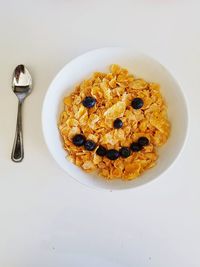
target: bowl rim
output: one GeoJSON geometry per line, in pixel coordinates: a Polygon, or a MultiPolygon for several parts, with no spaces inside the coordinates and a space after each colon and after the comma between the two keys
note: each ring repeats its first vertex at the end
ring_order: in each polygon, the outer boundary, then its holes
{"type": "MultiPolygon", "coordinates": [[[[168,68],[163,65],[157,58],[134,48],[126,47],[113,46],[105,47],[94,49],[89,50],[73,58],[66,63],[58,72],[50,82],[43,98],[42,109],[41,114],[42,134],[47,148],[50,154],[62,171],[74,180],[80,184],[89,188],[96,189],[96,190],[115,191],[131,190],[139,187],[147,185],[166,173],[169,169],[173,167],[175,163],[179,158],[185,148],[188,139],[189,133],[189,127],[190,123],[189,114],[189,105],[184,91],[177,80],[168,69],[168,68]],[[185,108],[185,127],[184,138],[181,146],[176,155],[174,159],[161,173],[150,179],[149,179],[143,183],[136,184],[133,186],[122,188],[114,188],[112,189],[88,184],[75,177],[65,170],[61,163],[57,159],[51,151],[47,142],[46,132],[44,126],[46,101],[52,85],[57,80],[64,70],[66,66],[78,60],[82,57],[88,54],[100,51],[107,50],[109,49],[128,50],[134,54],[138,54],[146,57],[158,63],[173,79],[173,80],[179,89],[180,93],[181,93],[185,108]]],[[[128,183],[130,181],[123,181],[124,183],[128,183]]],[[[139,177],[135,180],[140,179],[139,177]]]]}

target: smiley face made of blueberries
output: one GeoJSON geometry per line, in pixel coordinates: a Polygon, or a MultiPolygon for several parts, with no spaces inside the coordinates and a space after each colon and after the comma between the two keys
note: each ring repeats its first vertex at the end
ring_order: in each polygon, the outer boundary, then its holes
{"type": "MultiPolygon", "coordinates": [[[[85,150],[90,151],[94,151],[98,145],[99,146],[97,150],[96,150],[96,154],[103,157],[104,156],[111,160],[115,160],[119,158],[120,157],[124,158],[128,158],[131,154],[131,152],[137,152],[141,150],[145,146],[149,145],[149,141],[147,137],[141,137],[135,142],[131,143],[130,147],[120,147],[119,151],[115,149],[111,149],[107,150],[104,146],[97,144],[92,140],[86,140],[85,136],[81,134],[76,134],[72,139],[73,144],[78,147],[84,146],[85,150]]],[[[83,106],[89,109],[95,106],[96,102],[96,98],[89,96],[88,96],[84,98],[82,102],[83,106]]],[[[140,109],[143,107],[144,103],[142,99],[140,98],[134,98],[131,103],[132,108],[135,109],[140,109]]],[[[113,121],[113,126],[115,129],[119,129],[123,127],[123,123],[121,119],[119,118],[118,118],[113,121]]]]}

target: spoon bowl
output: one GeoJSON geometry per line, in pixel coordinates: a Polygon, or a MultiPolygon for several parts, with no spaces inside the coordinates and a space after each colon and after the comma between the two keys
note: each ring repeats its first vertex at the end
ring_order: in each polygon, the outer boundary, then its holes
{"type": "Polygon", "coordinates": [[[22,101],[31,93],[32,89],[32,80],[31,76],[29,72],[25,66],[21,64],[16,67],[13,74],[13,81],[12,85],[13,91],[16,95],[20,101],[22,101]]]}

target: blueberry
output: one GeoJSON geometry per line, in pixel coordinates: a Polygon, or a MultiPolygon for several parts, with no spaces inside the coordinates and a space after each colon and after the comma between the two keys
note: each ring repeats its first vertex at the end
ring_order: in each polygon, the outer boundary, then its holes
{"type": "Polygon", "coordinates": [[[137,152],[141,150],[142,148],[143,147],[138,144],[139,143],[133,142],[130,147],[133,152],[137,152]]]}
{"type": "Polygon", "coordinates": [[[122,123],[121,119],[117,118],[116,120],[115,118],[114,124],[114,128],[118,129],[122,127],[123,125],[123,121],[122,123]]]}
{"type": "Polygon", "coordinates": [[[88,96],[86,97],[85,97],[83,101],[82,102],[82,103],[85,107],[90,108],[94,107],[94,106],[96,103],[96,99],[92,97],[88,96]]]}
{"type": "Polygon", "coordinates": [[[84,145],[85,141],[85,137],[81,134],[78,134],[74,136],[72,140],[73,144],[77,146],[81,146],[84,145]]]}
{"type": "Polygon", "coordinates": [[[107,152],[106,148],[102,146],[99,146],[97,150],[96,149],[96,154],[100,156],[105,156],[107,152]]]}
{"type": "Polygon", "coordinates": [[[126,158],[130,156],[131,152],[131,150],[127,147],[122,147],[119,151],[121,157],[126,158]]]}
{"type": "Polygon", "coordinates": [[[119,158],[120,155],[118,151],[114,149],[111,149],[107,151],[106,155],[108,159],[113,160],[117,160],[115,159],[119,158]]]}
{"type": "Polygon", "coordinates": [[[140,137],[138,140],[138,144],[141,146],[147,146],[149,143],[149,141],[147,137],[140,137]]]}
{"type": "Polygon", "coordinates": [[[96,147],[96,143],[95,142],[91,140],[87,140],[84,144],[85,149],[89,151],[93,151],[96,147]]]}
{"type": "Polygon", "coordinates": [[[140,98],[134,98],[131,103],[131,104],[134,109],[138,109],[142,108],[142,107],[144,103],[142,99],[140,98]]]}

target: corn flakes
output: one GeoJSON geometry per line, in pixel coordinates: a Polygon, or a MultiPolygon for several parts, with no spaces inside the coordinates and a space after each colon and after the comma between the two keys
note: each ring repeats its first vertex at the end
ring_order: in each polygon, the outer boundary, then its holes
{"type": "Polygon", "coordinates": [[[128,70],[116,64],[111,65],[109,73],[96,72],[87,80],[82,81],[74,90],[70,95],[64,98],[64,109],[59,118],[58,127],[63,140],[63,145],[68,154],[68,159],[73,163],[80,167],[87,172],[97,171],[99,174],[107,179],[113,179],[132,180],[139,176],[145,171],[155,166],[158,157],[157,148],[166,143],[170,133],[170,125],[167,114],[167,107],[161,94],[159,84],[148,82],[140,78],[136,78],[128,72],[128,70]],[[131,151],[131,145],[134,141],[134,149],[128,155],[119,153],[121,148],[127,148],[131,151]],[[139,98],[142,104],[141,108],[133,108],[132,101],[135,98],[139,98]],[[74,136],[81,138],[85,138],[84,145],[75,144],[73,140],[74,136]],[[83,100],[88,96],[93,98],[93,103],[88,106],[83,105],[83,100]],[[140,145],[138,140],[142,137],[149,142],[145,146],[140,145]],[[120,119],[122,127],[114,128],[114,120],[120,119]],[[108,149],[114,151],[113,158],[109,158],[107,153],[108,149]]]}

